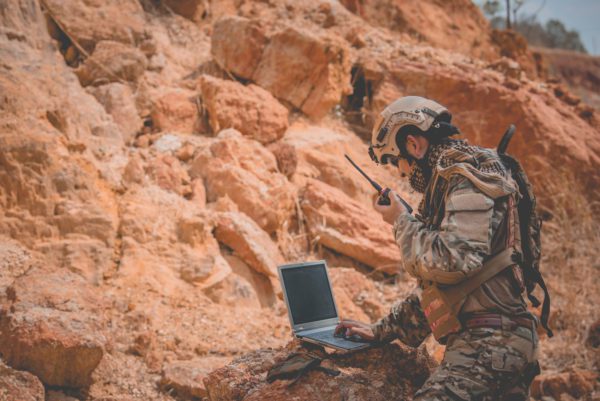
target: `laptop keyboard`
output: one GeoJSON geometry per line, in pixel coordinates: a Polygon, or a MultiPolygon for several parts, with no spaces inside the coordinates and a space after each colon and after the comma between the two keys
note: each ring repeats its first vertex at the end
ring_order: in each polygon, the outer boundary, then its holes
{"type": "Polygon", "coordinates": [[[303,335],[303,337],[314,339],[322,342],[327,343],[334,345],[339,346],[346,349],[351,349],[361,347],[367,342],[350,341],[341,337],[334,337],[334,330],[325,330],[319,332],[303,335]]]}

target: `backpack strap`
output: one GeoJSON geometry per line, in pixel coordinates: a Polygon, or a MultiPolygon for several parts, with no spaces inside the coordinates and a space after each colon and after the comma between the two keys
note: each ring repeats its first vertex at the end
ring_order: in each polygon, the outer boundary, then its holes
{"type": "MultiPolygon", "coordinates": [[[[550,312],[550,296],[544,280],[541,274],[538,270],[534,270],[534,279],[543,291],[544,293],[544,300],[542,306],[541,317],[540,319],[542,327],[545,329],[549,338],[553,337],[553,331],[549,328],[548,323],[549,316],[550,312]]],[[[539,306],[540,302],[532,294],[528,294],[528,297],[534,306],[539,306]],[[533,302],[537,302],[537,305],[533,302]]]]}

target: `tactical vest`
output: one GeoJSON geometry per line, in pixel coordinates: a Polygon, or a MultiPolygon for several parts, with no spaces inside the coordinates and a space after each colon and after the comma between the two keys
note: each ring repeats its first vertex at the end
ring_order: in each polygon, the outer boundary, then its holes
{"type": "MultiPolygon", "coordinates": [[[[459,314],[462,306],[469,295],[487,281],[505,269],[512,268],[514,278],[521,289],[525,290],[521,272],[516,264],[517,257],[520,253],[520,232],[517,228],[519,224],[518,214],[515,206],[518,194],[506,195],[507,211],[503,220],[492,238],[492,256],[486,259],[480,271],[475,275],[456,285],[443,285],[432,282],[420,282],[423,289],[421,300],[421,305],[433,334],[436,339],[442,343],[449,334],[462,331],[462,324],[459,319],[459,314]],[[498,237],[502,242],[498,243],[498,237]]],[[[445,215],[445,206],[449,188],[447,179],[440,176],[436,173],[433,177],[424,200],[427,209],[434,212],[424,218],[424,222],[429,229],[438,229],[445,215]]]]}
{"type": "MultiPolygon", "coordinates": [[[[495,238],[500,233],[506,240],[503,247],[492,239],[492,256],[487,259],[479,273],[456,285],[443,287],[434,283],[421,283],[423,289],[422,306],[435,338],[439,341],[444,339],[448,334],[461,330],[462,326],[458,318],[460,309],[467,297],[484,283],[502,271],[510,267],[514,278],[522,292],[526,291],[529,299],[534,307],[539,306],[540,302],[531,294],[537,284],[544,290],[544,299],[541,315],[541,322],[549,337],[554,336],[548,325],[548,319],[550,311],[550,296],[539,269],[541,254],[540,247],[541,221],[536,212],[536,199],[526,174],[518,161],[504,152],[516,128],[511,125],[502,138],[497,150],[498,156],[517,185],[518,192],[507,197],[508,206],[506,215],[498,231],[504,231],[494,233],[495,238]]],[[[430,230],[439,227],[445,215],[445,204],[448,193],[448,183],[447,178],[440,177],[436,170],[424,199],[427,209],[433,212],[423,220],[430,230]]]]}

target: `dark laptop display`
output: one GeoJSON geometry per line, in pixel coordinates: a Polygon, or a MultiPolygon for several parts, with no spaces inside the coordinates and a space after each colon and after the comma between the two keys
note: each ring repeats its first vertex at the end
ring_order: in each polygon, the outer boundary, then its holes
{"type": "Polygon", "coordinates": [[[318,264],[316,265],[287,269],[282,272],[283,281],[288,295],[289,306],[293,321],[295,325],[327,319],[334,318],[337,316],[330,286],[324,264],[318,264]]]}
{"type": "Polygon", "coordinates": [[[278,271],[294,336],[304,341],[326,346],[343,351],[353,351],[370,347],[369,343],[355,336],[345,338],[343,333],[335,334],[335,328],[339,320],[333,293],[328,276],[326,262],[322,261],[306,262],[278,266],[278,271]]]}

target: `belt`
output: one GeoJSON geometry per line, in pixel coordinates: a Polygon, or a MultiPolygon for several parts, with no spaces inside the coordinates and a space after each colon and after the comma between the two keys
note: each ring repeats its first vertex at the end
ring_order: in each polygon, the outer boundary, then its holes
{"type": "Polygon", "coordinates": [[[503,328],[511,330],[521,327],[531,330],[533,327],[533,322],[531,319],[523,318],[509,318],[503,315],[497,314],[482,314],[466,319],[464,322],[466,328],[496,328],[500,329],[503,328]]]}

